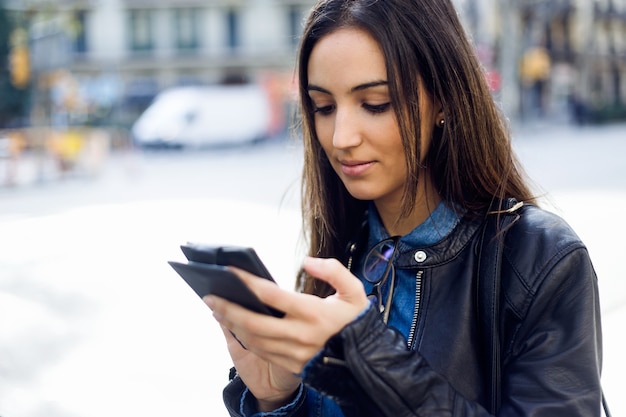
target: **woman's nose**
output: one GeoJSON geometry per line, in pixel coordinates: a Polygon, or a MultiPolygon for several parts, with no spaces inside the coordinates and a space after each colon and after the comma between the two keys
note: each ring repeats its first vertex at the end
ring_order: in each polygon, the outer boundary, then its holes
{"type": "Polygon", "coordinates": [[[333,146],[338,149],[343,149],[358,146],[361,142],[361,131],[359,127],[359,124],[353,114],[347,110],[338,110],[336,113],[333,135],[333,146]]]}

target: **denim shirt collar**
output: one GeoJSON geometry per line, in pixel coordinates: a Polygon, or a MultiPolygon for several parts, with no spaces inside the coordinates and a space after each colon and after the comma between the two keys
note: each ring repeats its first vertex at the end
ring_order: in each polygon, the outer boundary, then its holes
{"type": "MultiPolygon", "coordinates": [[[[426,220],[400,239],[400,251],[403,248],[416,248],[435,245],[449,235],[459,222],[460,218],[459,214],[442,201],[437,206],[426,220]]],[[[368,213],[368,221],[370,230],[368,240],[368,248],[383,240],[390,237],[383,224],[373,203],[370,203],[370,207],[368,213]]]]}

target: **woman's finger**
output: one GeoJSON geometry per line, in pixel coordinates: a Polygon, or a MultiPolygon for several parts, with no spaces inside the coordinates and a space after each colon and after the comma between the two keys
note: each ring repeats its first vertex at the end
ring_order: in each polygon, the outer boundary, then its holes
{"type": "Polygon", "coordinates": [[[308,274],[326,282],[336,290],[338,297],[347,302],[360,304],[360,307],[365,308],[369,302],[366,296],[363,285],[360,280],[351,273],[345,266],[335,259],[326,259],[322,258],[306,257],[303,264],[304,269],[308,274]]]}
{"type": "Polygon", "coordinates": [[[302,304],[303,294],[298,293],[290,289],[285,289],[281,288],[274,282],[266,279],[260,278],[243,270],[232,268],[232,269],[252,292],[265,304],[284,313],[298,316],[306,310],[302,304]]]}
{"type": "Polygon", "coordinates": [[[205,303],[212,309],[214,317],[222,327],[227,329],[237,340],[241,344],[247,349],[258,350],[271,350],[267,347],[275,340],[286,340],[293,337],[293,327],[284,325],[283,320],[272,316],[257,313],[247,309],[237,304],[216,296],[210,295],[204,297],[205,303]]]}

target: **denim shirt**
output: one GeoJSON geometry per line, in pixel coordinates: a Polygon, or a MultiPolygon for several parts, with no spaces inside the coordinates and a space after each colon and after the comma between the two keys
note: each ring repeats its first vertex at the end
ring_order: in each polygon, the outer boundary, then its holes
{"type": "MultiPolygon", "coordinates": [[[[459,215],[442,201],[426,220],[406,235],[401,237],[399,243],[399,251],[409,248],[413,248],[429,246],[436,244],[449,234],[460,221],[459,215]]],[[[275,417],[289,415],[302,395],[307,391],[307,406],[310,416],[321,417],[344,417],[341,409],[330,399],[321,395],[311,388],[301,386],[299,392],[293,402],[273,411],[253,413],[255,400],[250,392],[246,389],[240,403],[240,410],[243,416],[250,417],[275,417]]],[[[397,329],[407,338],[412,324],[415,306],[415,297],[417,281],[412,271],[395,268],[396,282],[388,325],[397,329]]],[[[383,224],[373,203],[370,203],[368,218],[369,228],[368,247],[372,247],[379,242],[390,237],[383,224]]],[[[363,279],[363,264],[365,256],[361,256],[352,272],[364,283],[366,293],[370,293],[372,289],[372,284],[363,279]]],[[[387,281],[382,289],[383,302],[385,300],[391,279],[387,281]]]]}
{"type": "MultiPolygon", "coordinates": [[[[426,220],[406,235],[401,237],[397,252],[403,252],[412,248],[419,248],[434,245],[447,236],[454,228],[460,220],[456,212],[441,202],[426,220]]],[[[396,280],[388,326],[396,328],[406,338],[408,336],[414,315],[416,287],[416,279],[414,271],[395,268],[396,280]]],[[[372,203],[368,215],[369,229],[368,248],[372,247],[381,241],[390,237],[372,203]]],[[[362,256],[357,263],[353,273],[361,279],[368,294],[372,291],[372,284],[363,279],[363,263],[366,256],[362,256]]],[[[383,302],[385,301],[392,280],[388,279],[382,289],[383,302]]]]}

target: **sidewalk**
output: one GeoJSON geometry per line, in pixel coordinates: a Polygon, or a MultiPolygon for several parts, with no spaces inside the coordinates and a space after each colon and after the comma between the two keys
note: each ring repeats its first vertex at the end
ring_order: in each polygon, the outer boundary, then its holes
{"type": "Polygon", "coordinates": [[[616,139],[618,138],[626,140],[626,121],[603,124],[595,124],[577,125],[562,120],[545,118],[521,123],[514,123],[511,127],[514,141],[518,139],[552,139],[562,137],[569,137],[573,139],[601,135],[616,139]]]}

